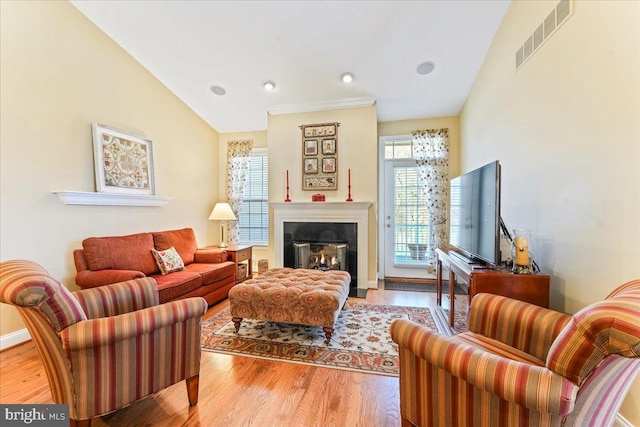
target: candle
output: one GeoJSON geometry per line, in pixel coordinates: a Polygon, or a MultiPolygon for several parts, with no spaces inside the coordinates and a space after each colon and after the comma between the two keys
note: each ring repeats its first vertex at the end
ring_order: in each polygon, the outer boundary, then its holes
{"type": "Polygon", "coordinates": [[[527,238],[523,237],[515,237],[515,265],[528,266],[529,264],[529,259],[528,242],[527,238]]]}
{"type": "Polygon", "coordinates": [[[348,185],[351,185],[350,176],[350,167],[348,170],[348,185]]]}
{"type": "Polygon", "coordinates": [[[287,169],[286,171],[286,184],[288,188],[289,185],[289,174],[287,169]]]}

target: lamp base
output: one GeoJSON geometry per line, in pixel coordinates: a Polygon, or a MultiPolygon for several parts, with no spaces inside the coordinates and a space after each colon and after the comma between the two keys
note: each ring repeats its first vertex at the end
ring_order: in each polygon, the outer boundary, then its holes
{"type": "Polygon", "coordinates": [[[220,248],[224,248],[228,247],[228,244],[224,242],[222,242],[218,245],[220,248]]]}

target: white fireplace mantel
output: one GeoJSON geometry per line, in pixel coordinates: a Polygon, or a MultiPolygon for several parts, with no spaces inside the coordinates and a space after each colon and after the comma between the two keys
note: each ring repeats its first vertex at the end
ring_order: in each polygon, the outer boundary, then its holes
{"type": "Polygon", "coordinates": [[[284,262],[284,222],[322,222],[357,223],[357,238],[358,252],[357,257],[358,289],[367,289],[368,275],[368,229],[369,208],[374,202],[273,202],[269,204],[274,214],[274,255],[276,267],[282,267],[284,262]]]}

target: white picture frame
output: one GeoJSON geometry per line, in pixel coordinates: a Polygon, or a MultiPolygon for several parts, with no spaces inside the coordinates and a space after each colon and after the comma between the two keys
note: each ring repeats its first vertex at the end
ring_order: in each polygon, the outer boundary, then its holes
{"type": "Polygon", "coordinates": [[[95,184],[97,192],[125,194],[148,195],[155,195],[155,188],[152,141],[145,137],[133,134],[100,124],[94,123],[92,129],[94,156],[95,184]]]}

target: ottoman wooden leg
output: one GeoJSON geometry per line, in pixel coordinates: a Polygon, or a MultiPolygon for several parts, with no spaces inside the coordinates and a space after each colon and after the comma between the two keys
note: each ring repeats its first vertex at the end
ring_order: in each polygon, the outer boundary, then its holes
{"type": "Polygon", "coordinates": [[[235,328],[235,332],[238,333],[239,331],[240,325],[243,318],[235,317],[233,317],[232,320],[234,322],[235,328]]]}
{"type": "Polygon", "coordinates": [[[330,343],[330,339],[333,332],[334,332],[334,328],[330,327],[323,327],[323,332],[324,330],[326,338],[325,343],[328,345],[330,343]]]}

